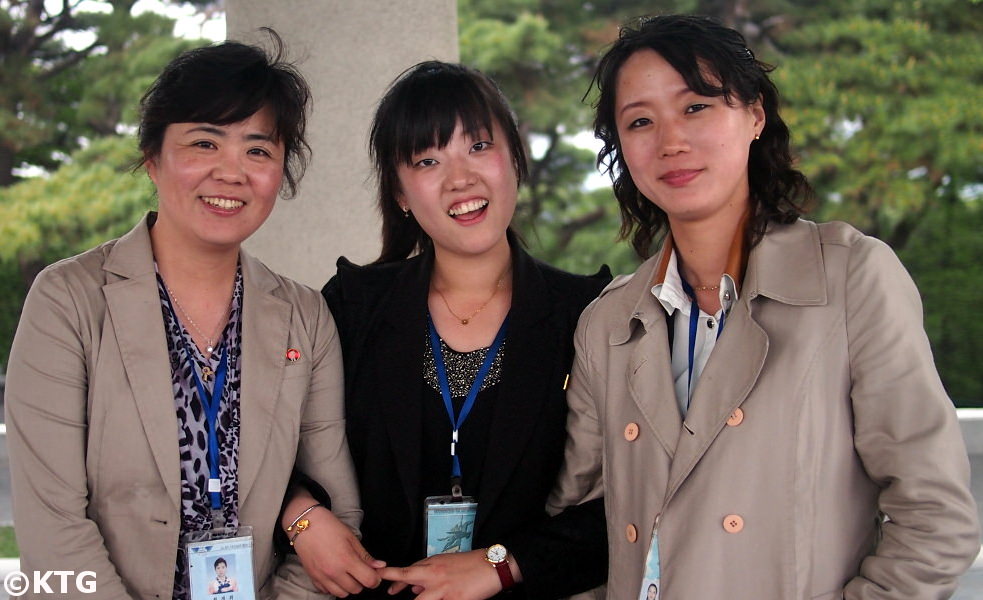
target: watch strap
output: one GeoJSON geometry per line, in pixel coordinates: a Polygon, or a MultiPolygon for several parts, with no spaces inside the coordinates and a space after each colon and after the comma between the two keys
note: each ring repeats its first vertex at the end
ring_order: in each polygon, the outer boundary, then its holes
{"type": "Polygon", "coordinates": [[[496,570],[502,584],[503,591],[511,589],[515,584],[515,582],[511,572],[508,559],[502,561],[497,563],[492,563],[496,570]]]}

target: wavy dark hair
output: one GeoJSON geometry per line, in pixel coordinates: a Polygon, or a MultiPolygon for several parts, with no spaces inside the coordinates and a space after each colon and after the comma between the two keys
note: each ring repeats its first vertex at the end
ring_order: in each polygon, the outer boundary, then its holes
{"type": "Polygon", "coordinates": [[[765,125],[758,140],[752,143],[748,161],[749,184],[752,213],[745,236],[752,245],[760,241],[770,223],[791,223],[802,214],[813,198],[813,191],[804,175],[793,167],[789,130],[779,113],[779,92],[767,74],[775,68],[756,59],[740,33],[706,17],[679,15],[644,17],[621,29],[618,40],[612,44],[601,59],[591,85],[600,92],[595,107],[594,134],[604,143],[596,161],[611,177],[621,213],[620,239],[630,239],[635,252],[643,259],[651,255],[653,244],[668,228],[668,215],[639,191],[632,179],[621,151],[615,116],[617,78],[621,68],[629,57],[639,50],[650,49],[658,53],[678,71],[692,91],[708,97],[723,97],[732,105],[736,100],[748,106],[760,100],[765,114],[765,125]]]}
{"type": "Polygon", "coordinates": [[[270,54],[262,48],[233,41],[228,41],[183,52],[168,64],[141,99],[138,144],[142,156],[134,162],[134,169],[159,156],[167,127],[172,124],[193,122],[226,125],[244,120],[268,106],[274,115],[274,138],[284,143],[284,162],[285,196],[293,197],[309,161],[310,147],[306,139],[306,123],[311,94],[308,83],[293,65],[284,61],[284,44],[279,35],[271,28],[261,28],[271,39],[273,50],[270,54]]]}
{"type": "Polygon", "coordinates": [[[392,83],[376,110],[370,133],[370,152],[378,185],[378,207],[383,220],[381,253],[376,263],[400,260],[431,247],[432,241],[414,218],[406,218],[397,201],[400,190],[398,171],[399,165],[410,165],[415,154],[434,147],[443,148],[450,142],[459,121],[467,135],[475,137],[492,132],[494,122],[504,131],[519,184],[528,177],[526,154],[520,136],[515,115],[496,83],[483,73],[463,65],[436,61],[424,61],[406,70],[392,83]]]}

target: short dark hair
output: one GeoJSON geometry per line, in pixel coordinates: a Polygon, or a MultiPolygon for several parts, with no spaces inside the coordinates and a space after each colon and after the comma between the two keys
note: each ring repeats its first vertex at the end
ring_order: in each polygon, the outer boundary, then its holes
{"type": "Polygon", "coordinates": [[[629,57],[639,50],[650,49],[656,52],[678,71],[691,90],[704,96],[715,97],[723,96],[729,104],[738,101],[748,106],[760,100],[765,114],[765,125],[758,140],[751,145],[748,161],[750,196],[752,211],[746,235],[751,245],[760,240],[770,222],[790,223],[799,217],[813,197],[813,192],[804,175],[793,167],[789,130],[779,113],[779,92],[767,74],[775,68],[756,59],[740,33],[706,17],[679,15],[644,17],[633,25],[625,25],[600,61],[592,82],[599,92],[595,107],[594,134],[604,144],[598,155],[598,166],[604,167],[612,178],[614,191],[620,207],[622,222],[620,234],[622,239],[630,238],[636,253],[643,258],[650,256],[654,240],[669,227],[667,216],[658,206],[642,195],[632,179],[621,151],[615,117],[616,85],[619,71],[629,57]]]}
{"type": "Polygon", "coordinates": [[[220,565],[218,564],[224,564],[228,566],[227,560],[222,557],[220,557],[214,561],[213,569],[218,569],[216,568],[220,565]]]}
{"type": "Polygon", "coordinates": [[[283,60],[284,48],[283,41],[273,29],[262,28],[271,40],[274,52],[268,53],[262,48],[233,41],[229,41],[184,52],[170,62],[144,95],[140,103],[139,146],[142,156],[134,163],[136,168],[160,154],[166,129],[172,123],[197,122],[223,125],[243,121],[267,106],[274,115],[274,138],[284,143],[284,175],[288,197],[294,196],[309,159],[310,147],[305,138],[307,112],[311,96],[309,85],[296,68],[283,60]]]}
{"type": "Polygon", "coordinates": [[[424,61],[406,70],[391,84],[376,110],[370,133],[370,152],[378,186],[378,207],[383,220],[381,253],[376,262],[383,263],[402,259],[429,247],[433,243],[414,218],[405,218],[397,202],[399,191],[398,166],[411,164],[413,155],[433,147],[443,148],[450,140],[459,121],[467,135],[477,137],[484,131],[491,133],[495,122],[505,133],[519,184],[528,177],[526,154],[518,129],[516,117],[496,83],[486,75],[467,66],[437,61],[424,61]]]}

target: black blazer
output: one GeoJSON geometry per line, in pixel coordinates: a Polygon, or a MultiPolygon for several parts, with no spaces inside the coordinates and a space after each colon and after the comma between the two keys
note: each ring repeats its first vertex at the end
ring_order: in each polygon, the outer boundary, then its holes
{"type": "MultiPolygon", "coordinates": [[[[423,528],[423,500],[421,493],[422,386],[429,286],[434,261],[431,251],[403,261],[359,267],[341,257],[337,273],[321,290],[337,322],[344,358],[348,440],[358,476],[363,511],[362,542],[372,555],[394,566],[406,566],[424,557],[423,548],[414,542],[413,528],[423,528]]],[[[575,276],[540,262],[513,243],[513,295],[508,340],[477,500],[479,505],[474,534],[475,549],[502,542],[518,557],[523,550],[509,545],[511,537],[534,528],[546,519],[545,504],[563,459],[567,408],[564,386],[573,359],[573,334],[581,311],[612,278],[606,266],[593,276],[575,276]]],[[[606,558],[589,572],[581,587],[596,585],[605,578],[606,558]]],[[[362,596],[386,597],[383,586],[362,596]]],[[[515,538],[515,544],[527,545],[536,541],[515,538]]],[[[526,596],[518,588],[512,597],[526,596]]]]}

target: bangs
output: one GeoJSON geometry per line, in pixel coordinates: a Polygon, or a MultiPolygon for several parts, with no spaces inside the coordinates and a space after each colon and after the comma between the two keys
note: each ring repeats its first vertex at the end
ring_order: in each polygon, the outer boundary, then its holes
{"type": "Polygon", "coordinates": [[[492,135],[495,121],[487,99],[470,77],[460,76],[443,71],[413,81],[403,91],[403,98],[394,104],[400,108],[393,122],[395,131],[392,138],[395,142],[394,154],[395,164],[410,164],[414,155],[431,148],[444,148],[450,141],[458,124],[462,126],[464,133],[473,139],[492,135]]]}
{"type": "Polygon", "coordinates": [[[186,119],[190,122],[199,122],[225,125],[245,120],[267,105],[271,105],[274,115],[275,126],[274,137],[279,137],[281,115],[274,97],[275,79],[263,63],[258,63],[232,70],[221,64],[215,64],[213,69],[202,71],[199,75],[200,81],[184,88],[186,93],[195,97],[181,98],[178,105],[189,107],[186,119]],[[201,90],[210,90],[202,98],[201,90]]]}
{"type": "Polygon", "coordinates": [[[742,73],[733,66],[732,48],[706,45],[697,52],[687,44],[675,44],[669,43],[652,48],[661,55],[683,78],[689,88],[695,93],[709,97],[724,97],[730,105],[735,97],[746,105],[753,102],[758,93],[752,80],[741,77],[742,73]]]}

